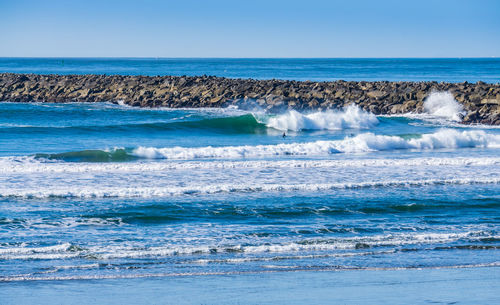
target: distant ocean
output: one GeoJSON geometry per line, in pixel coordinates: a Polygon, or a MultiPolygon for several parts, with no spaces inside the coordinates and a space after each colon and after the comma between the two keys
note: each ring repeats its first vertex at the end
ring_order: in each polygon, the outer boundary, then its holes
{"type": "Polygon", "coordinates": [[[454,58],[390,59],[268,59],[231,59],[223,58],[217,59],[191,58],[52,58],[0,58],[0,72],[48,74],[111,74],[134,75],[212,75],[231,78],[278,79],[319,81],[346,80],[374,81],[378,80],[399,81],[418,81],[473,82],[480,81],[494,83],[500,82],[500,58],[454,58]]]}
{"type": "MultiPolygon", "coordinates": [[[[488,126],[463,126],[457,122],[464,111],[449,93],[437,91],[427,98],[424,114],[377,116],[352,106],[339,111],[269,114],[257,109],[142,109],[108,103],[78,104],[0,103],[0,304],[22,304],[26,299],[39,304],[88,303],[97,295],[106,303],[133,304],[161,294],[165,303],[186,304],[216,303],[220,304],[282,302],[290,304],[307,304],[308,297],[340,303],[450,303],[454,302],[491,303],[498,301],[500,245],[500,129],[488,126]],[[379,295],[380,299],[363,299],[368,295],[379,295]]],[[[500,60],[494,59],[0,59],[0,72],[81,74],[208,75],[248,78],[278,78],[302,80],[415,80],[499,82],[500,60]]]]}

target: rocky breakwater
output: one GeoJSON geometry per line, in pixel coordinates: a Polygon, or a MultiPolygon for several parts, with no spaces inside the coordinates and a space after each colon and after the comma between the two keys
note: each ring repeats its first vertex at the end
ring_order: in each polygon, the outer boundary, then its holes
{"type": "Polygon", "coordinates": [[[355,81],[343,81],[321,82],[273,80],[231,79],[209,76],[188,77],[184,76],[162,76],[150,77],[146,76],[98,75],[45,75],[0,73],[0,101],[21,102],[101,102],[105,101],[141,107],[224,107],[232,104],[241,107],[259,107],[271,112],[279,112],[288,109],[303,111],[314,110],[337,109],[353,103],[368,111],[377,114],[419,113],[424,111],[424,100],[434,91],[449,91],[463,107],[466,112],[462,119],[463,123],[478,123],[500,125],[500,84],[477,83],[397,82],[379,81],[375,82],[355,81]]]}

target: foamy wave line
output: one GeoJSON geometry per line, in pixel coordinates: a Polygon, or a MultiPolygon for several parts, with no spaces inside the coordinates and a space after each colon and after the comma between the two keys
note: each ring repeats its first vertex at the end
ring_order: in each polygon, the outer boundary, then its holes
{"type": "Polygon", "coordinates": [[[330,160],[264,160],[234,161],[230,160],[218,161],[146,162],[120,163],[121,162],[107,163],[85,163],[49,162],[40,161],[30,157],[0,157],[0,173],[6,174],[11,173],[21,174],[22,173],[80,173],[103,172],[109,173],[146,172],[153,172],[171,170],[214,169],[272,168],[326,168],[381,167],[448,166],[496,166],[500,165],[500,157],[489,157],[479,158],[475,157],[439,158],[432,157],[424,158],[396,159],[374,159],[330,160]]]}
{"type": "Polygon", "coordinates": [[[180,263],[193,264],[200,264],[204,265],[213,263],[214,264],[228,263],[233,264],[243,263],[250,262],[268,262],[290,260],[307,259],[330,258],[349,257],[360,256],[377,255],[392,254],[396,252],[395,250],[390,250],[388,251],[379,251],[357,252],[340,252],[328,254],[297,255],[286,255],[274,256],[266,257],[268,256],[260,257],[259,256],[253,257],[228,258],[220,259],[202,259],[188,260],[180,263]]]}
{"type": "Polygon", "coordinates": [[[65,243],[57,245],[40,247],[23,247],[1,248],[0,251],[0,260],[16,259],[23,260],[29,260],[31,259],[42,260],[63,259],[79,257],[80,253],[78,253],[77,249],[72,247],[71,243],[65,243]]]}
{"type": "Polygon", "coordinates": [[[112,259],[158,257],[221,253],[232,253],[236,252],[253,254],[272,253],[286,253],[316,251],[328,251],[361,249],[377,247],[388,247],[423,244],[440,244],[454,242],[461,240],[472,241],[479,241],[485,238],[499,238],[499,236],[487,231],[470,231],[457,233],[440,233],[388,234],[371,236],[322,239],[310,239],[301,241],[278,244],[212,246],[208,245],[200,246],[173,246],[147,247],[133,247],[111,246],[96,247],[85,249],[73,246],[68,243],[47,247],[30,248],[26,247],[11,248],[3,249],[0,259],[8,260],[17,259],[21,260],[34,259],[49,260],[79,257],[91,257],[95,259],[112,259]]]}
{"type": "Polygon", "coordinates": [[[388,267],[369,267],[337,266],[311,267],[297,266],[294,268],[288,268],[265,270],[241,271],[209,272],[196,272],[174,273],[155,273],[133,274],[92,275],[57,276],[12,276],[0,277],[0,282],[42,281],[87,280],[122,279],[152,278],[167,277],[178,277],[201,276],[228,275],[259,274],[280,273],[284,272],[317,271],[321,271],[325,272],[330,271],[387,271],[410,270],[429,270],[452,269],[458,269],[500,267],[500,262],[492,262],[494,263],[454,265],[432,266],[428,266],[388,267]]]}
{"type": "Polygon", "coordinates": [[[13,254],[22,254],[43,253],[50,253],[54,252],[65,251],[72,246],[71,245],[70,243],[63,243],[63,244],[41,247],[32,247],[34,248],[26,247],[22,247],[4,248],[0,248],[0,255],[13,254]]]}
{"type": "Polygon", "coordinates": [[[367,133],[334,141],[321,141],[302,143],[248,146],[204,147],[195,148],[177,147],[164,148],[140,147],[133,151],[133,155],[143,158],[158,159],[188,159],[211,158],[230,158],[263,157],[286,155],[326,155],[340,153],[358,153],[397,150],[422,150],[468,148],[478,147],[487,148],[500,148],[500,135],[487,133],[480,130],[464,131],[460,132],[452,129],[444,129],[431,134],[425,134],[420,137],[407,139],[398,136],[376,135],[372,133],[367,133]]]}
{"type": "Polygon", "coordinates": [[[492,262],[494,263],[461,265],[437,266],[421,266],[417,267],[413,266],[407,267],[363,267],[341,266],[309,267],[298,266],[295,268],[247,271],[206,272],[167,273],[156,273],[136,274],[90,275],[60,276],[14,276],[0,277],[0,282],[42,281],[54,281],[77,280],[92,280],[115,279],[157,278],[160,277],[178,277],[201,276],[228,275],[261,274],[284,272],[315,271],[379,271],[418,270],[460,269],[473,268],[500,267],[500,262],[492,262]]]}
{"type": "Polygon", "coordinates": [[[500,178],[464,178],[462,179],[439,179],[409,180],[403,181],[399,180],[383,181],[357,182],[336,183],[322,184],[288,184],[232,185],[234,184],[182,187],[137,187],[105,188],[99,189],[95,187],[91,188],[83,188],[76,186],[71,186],[71,191],[66,188],[60,189],[55,188],[48,190],[33,190],[21,188],[17,189],[10,188],[6,189],[0,189],[0,197],[10,197],[33,198],[41,199],[46,198],[101,198],[138,197],[143,198],[204,194],[253,192],[322,191],[344,189],[371,188],[376,187],[410,187],[431,185],[462,184],[500,184],[500,178]]]}

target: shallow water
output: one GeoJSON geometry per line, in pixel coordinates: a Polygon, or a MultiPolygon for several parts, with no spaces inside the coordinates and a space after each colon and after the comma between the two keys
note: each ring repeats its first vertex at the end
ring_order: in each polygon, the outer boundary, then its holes
{"type": "MultiPolygon", "coordinates": [[[[355,108],[311,114],[289,113],[270,115],[257,110],[252,112],[235,109],[139,109],[113,104],[48,104],[1,103],[0,111],[0,281],[7,283],[35,283],[46,280],[120,279],[200,275],[223,276],[238,273],[262,274],[270,272],[401,270],[447,268],[497,268],[500,263],[499,211],[500,203],[500,129],[486,126],[463,126],[453,121],[455,113],[446,113],[441,117],[432,114],[378,117],[355,108]]],[[[461,110],[450,106],[452,112],[461,110]]]]}
{"type": "Polygon", "coordinates": [[[243,273],[227,275],[209,275],[189,277],[181,276],[150,278],[32,282],[0,283],[0,299],[5,305],[18,304],[86,304],[95,303],[97,299],[100,304],[494,304],[498,303],[498,288],[499,274],[496,267],[462,268],[384,270],[275,272],[261,273],[243,273]]]}

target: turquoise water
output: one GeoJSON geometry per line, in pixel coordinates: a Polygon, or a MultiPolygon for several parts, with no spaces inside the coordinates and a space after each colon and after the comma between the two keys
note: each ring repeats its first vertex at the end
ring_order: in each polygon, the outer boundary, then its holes
{"type": "Polygon", "coordinates": [[[376,116],[354,107],[332,112],[268,114],[259,109],[141,109],[110,103],[83,104],[0,103],[0,298],[2,304],[49,304],[59,297],[62,303],[89,303],[91,295],[104,304],[147,302],[149,295],[157,295],[162,303],[281,303],[326,303],[395,303],[407,293],[409,303],[455,302],[480,303],[498,301],[494,287],[498,287],[498,268],[500,261],[499,212],[500,202],[500,129],[486,126],[462,126],[454,120],[464,111],[445,93],[431,96],[424,115],[376,116]],[[354,294],[362,290],[368,298],[354,294]],[[461,294],[466,287],[473,293],[461,294]]]}

